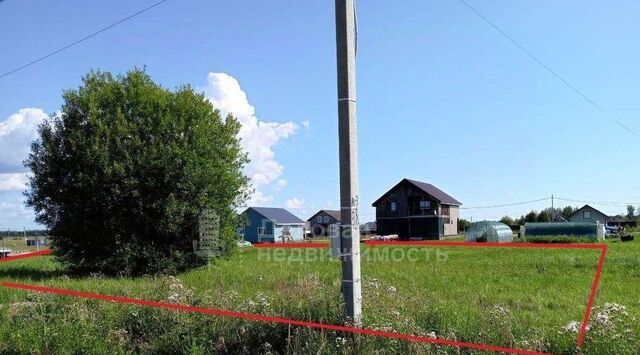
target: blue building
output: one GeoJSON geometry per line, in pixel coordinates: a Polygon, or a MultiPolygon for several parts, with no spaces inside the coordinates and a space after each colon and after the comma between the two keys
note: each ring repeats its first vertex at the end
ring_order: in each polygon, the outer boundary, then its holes
{"type": "Polygon", "coordinates": [[[238,233],[239,237],[251,243],[262,242],[271,242],[302,241],[304,236],[304,228],[305,222],[288,211],[282,208],[252,207],[248,207],[241,215],[241,219],[243,226],[238,229],[238,233]]]}

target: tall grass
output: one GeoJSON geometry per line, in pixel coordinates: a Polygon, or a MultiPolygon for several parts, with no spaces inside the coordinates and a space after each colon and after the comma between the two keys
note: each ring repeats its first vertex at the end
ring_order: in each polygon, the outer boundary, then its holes
{"type": "MultiPolygon", "coordinates": [[[[363,247],[363,282],[364,324],[369,328],[556,353],[571,354],[576,352],[577,325],[581,321],[598,257],[597,252],[588,250],[538,250],[444,247],[363,247]]],[[[37,294],[0,289],[0,352],[77,353],[329,353],[475,353],[468,350],[241,320],[37,294]]],[[[208,266],[172,277],[106,278],[99,275],[77,278],[68,277],[51,256],[0,265],[0,278],[124,296],[256,313],[334,324],[343,324],[339,262],[317,249],[299,250],[245,249],[232,257],[208,266]]],[[[640,242],[611,242],[584,350],[585,354],[634,354],[640,352],[640,259],[640,242]]]]}

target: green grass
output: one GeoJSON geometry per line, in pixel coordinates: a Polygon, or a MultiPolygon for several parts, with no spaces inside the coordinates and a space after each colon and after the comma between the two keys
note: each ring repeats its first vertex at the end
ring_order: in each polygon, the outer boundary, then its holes
{"type": "MultiPolygon", "coordinates": [[[[424,335],[434,334],[442,338],[559,353],[574,353],[577,334],[563,329],[572,321],[581,321],[597,263],[599,250],[506,249],[447,247],[379,247],[364,247],[362,260],[364,319],[365,327],[424,335]]],[[[132,352],[233,353],[400,353],[458,353],[458,349],[268,324],[159,310],[0,289],[0,352],[39,352],[128,353],[132,352]]],[[[73,278],[66,275],[51,256],[0,265],[0,279],[41,284],[65,288],[265,314],[330,323],[343,323],[339,278],[340,264],[323,250],[312,249],[282,250],[248,248],[210,266],[181,274],[176,277],[145,277],[133,279],[112,279],[98,276],[73,278]]],[[[640,241],[628,242],[608,242],[609,249],[596,301],[592,324],[585,343],[584,354],[634,354],[640,351],[640,241]],[[626,306],[626,315],[610,307],[607,314],[603,308],[608,302],[626,306]],[[595,321],[597,313],[601,313],[600,321],[595,321]]]]}
{"type": "MultiPolygon", "coordinates": [[[[24,252],[30,252],[38,250],[41,250],[46,247],[27,246],[24,238],[20,237],[13,237],[9,238],[5,237],[0,239],[0,249],[8,249],[15,253],[24,252]]],[[[33,237],[28,239],[34,239],[33,237]]]]}

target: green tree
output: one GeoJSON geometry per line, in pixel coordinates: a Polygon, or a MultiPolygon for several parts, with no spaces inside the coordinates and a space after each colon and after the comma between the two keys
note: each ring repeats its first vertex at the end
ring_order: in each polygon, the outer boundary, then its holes
{"type": "Polygon", "coordinates": [[[501,222],[505,224],[510,226],[514,224],[514,220],[510,217],[506,215],[502,217],[500,221],[501,222]]]}
{"type": "Polygon", "coordinates": [[[635,216],[635,207],[632,205],[628,205],[627,208],[627,218],[631,220],[633,220],[635,216]]]}
{"type": "Polygon", "coordinates": [[[120,77],[104,72],[90,72],[78,89],[65,91],[63,95],[64,103],[59,113],[54,114],[39,127],[39,135],[25,164],[33,173],[26,196],[28,205],[35,209],[37,221],[48,227],[54,253],[68,268],[79,272],[97,271],[109,274],[133,275],[146,273],[175,272],[198,264],[202,261],[194,252],[193,241],[198,238],[198,216],[205,210],[214,211],[220,218],[221,241],[227,251],[234,245],[236,206],[247,198],[248,179],[241,172],[247,161],[237,136],[241,125],[233,116],[224,117],[202,96],[186,85],[172,92],[154,83],[145,72],[135,69],[120,77]]]}
{"type": "Polygon", "coordinates": [[[458,218],[458,231],[461,233],[465,231],[470,227],[471,223],[471,222],[465,219],[460,218],[459,220],[458,218]]]}
{"type": "Polygon", "coordinates": [[[537,212],[533,211],[530,211],[525,217],[525,222],[537,222],[538,220],[538,216],[537,212]]]}
{"type": "Polygon", "coordinates": [[[537,217],[537,222],[551,222],[552,218],[551,213],[547,210],[545,209],[540,212],[537,217]]]}
{"type": "Polygon", "coordinates": [[[568,220],[571,215],[577,210],[577,208],[570,206],[566,206],[562,209],[561,216],[566,220],[568,220]]]}

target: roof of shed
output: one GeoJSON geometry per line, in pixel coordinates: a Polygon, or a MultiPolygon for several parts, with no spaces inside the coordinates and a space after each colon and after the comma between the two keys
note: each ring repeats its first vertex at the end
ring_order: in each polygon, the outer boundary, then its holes
{"type": "Polygon", "coordinates": [[[291,213],[285,209],[281,208],[261,207],[250,207],[246,210],[252,209],[267,219],[271,220],[279,224],[304,224],[305,222],[291,213]]]}
{"type": "Polygon", "coordinates": [[[459,206],[463,204],[457,200],[443,191],[431,184],[415,180],[405,178],[384,194],[377,200],[373,204],[374,206],[388,193],[396,188],[405,181],[410,183],[425,193],[431,196],[438,201],[443,204],[459,206]]]}
{"type": "Polygon", "coordinates": [[[338,210],[328,210],[324,209],[319,211],[309,218],[308,221],[310,221],[319,214],[323,212],[334,218],[338,221],[342,220],[341,219],[341,212],[338,210]]]}
{"type": "Polygon", "coordinates": [[[596,212],[601,214],[606,217],[609,218],[609,216],[602,212],[587,204],[585,204],[585,205],[577,210],[569,216],[569,218],[575,215],[585,209],[589,208],[596,212]]]}

